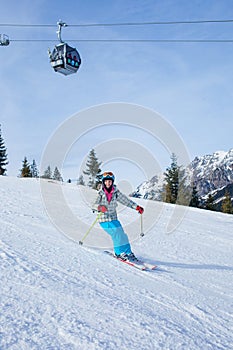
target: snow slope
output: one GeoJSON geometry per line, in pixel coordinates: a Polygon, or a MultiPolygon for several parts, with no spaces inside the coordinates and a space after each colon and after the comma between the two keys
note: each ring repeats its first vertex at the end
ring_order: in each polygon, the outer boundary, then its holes
{"type": "MultiPolygon", "coordinates": [[[[166,224],[174,206],[153,202],[155,212],[161,204],[164,209],[156,223],[142,239],[136,239],[132,242],[133,250],[136,254],[158,264],[159,269],[151,272],[139,271],[117,261],[97,250],[86,249],[59,232],[51,223],[43,207],[38,180],[0,177],[0,245],[1,281],[0,349],[25,350],[30,349],[47,350],[64,349],[97,350],[126,349],[130,350],[183,349],[232,349],[233,339],[232,331],[233,259],[232,248],[233,216],[190,208],[182,222],[173,234],[166,234],[166,224]]],[[[73,207],[79,208],[80,215],[90,224],[93,220],[93,215],[87,206],[83,205],[79,187],[71,184],[63,184],[63,191],[73,207]]],[[[120,212],[120,219],[125,222],[138,214],[129,209],[120,212]]],[[[147,203],[139,199],[142,205],[147,203]]]]}

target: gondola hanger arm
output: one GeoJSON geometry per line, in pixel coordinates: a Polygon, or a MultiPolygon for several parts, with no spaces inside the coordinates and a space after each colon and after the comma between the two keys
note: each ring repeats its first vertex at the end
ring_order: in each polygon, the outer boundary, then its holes
{"type": "Polygon", "coordinates": [[[60,19],[57,23],[58,27],[57,34],[58,34],[58,38],[61,43],[63,43],[63,40],[61,38],[61,29],[62,27],[66,27],[68,25],[66,23],[61,21],[60,19]]]}

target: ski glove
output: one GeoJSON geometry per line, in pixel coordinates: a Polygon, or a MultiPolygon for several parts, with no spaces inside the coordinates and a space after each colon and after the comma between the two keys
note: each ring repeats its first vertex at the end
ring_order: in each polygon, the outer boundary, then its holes
{"type": "Polygon", "coordinates": [[[144,210],[145,209],[140,206],[137,206],[136,209],[139,213],[139,214],[143,214],[144,210]]]}
{"type": "Polygon", "coordinates": [[[98,207],[98,211],[103,213],[107,212],[107,210],[106,206],[102,205],[99,205],[98,207]]]}

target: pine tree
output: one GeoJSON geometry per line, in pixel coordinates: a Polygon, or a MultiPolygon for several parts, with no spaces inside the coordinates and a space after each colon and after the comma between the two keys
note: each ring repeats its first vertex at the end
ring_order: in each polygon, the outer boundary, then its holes
{"type": "Polygon", "coordinates": [[[212,195],[210,194],[209,194],[204,206],[205,209],[214,211],[215,210],[214,199],[212,195]]]}
{"type": "Polygon", "coordinates": [[[197,189],[195,185],[194,184],[192,191],[192,195],[191,200],[189,206],[192,207],[197,207],[197,209],[200,205],[200,200],[199,198],[197,189]]]}
{"type": "Polygon", "coordinates": [[[172,198],[171,189],[168,183],[164,185],[162,196],[162,200],[167,203],[172,203],[172,198]]]}
{"type": "Polygon", "coordinates": [[[42,174],[42,178],[47,179],[52,179],[52,173],[51,168],[49,165],[46,170],[45,169],[43,176],[42,174]]]}
{"type": "Polygon", "coordinates": [[[21,170],[20,171],[20,177],[32,177],[31,169],[30,168],[30,164],[29,164],[26,156],[25,156],[23,161],[22,160],[22,164],[23,162],[21,170]]]}
{"type": "Polygon", "coordinates": [[[192,191],[193,189],[189,179],[184,168],[180,166],[178,168],[178,193],[177,197],[176,204],[187,206],[189,207],[192,196],[192,191]]]}
{"type": "Polygon", "coordinates": [[[165,178],[165,202],[175,204],[178,196],[179,182],[179,174],[180,168],[177,164],[177,159],[174,153],[173,153],[171,157],[171,165],[168,169],[167,167],[165,174],[164,172],[165,178]]]}
{"type": "Polygon", "coordinates": [[[86,163],[86,171],[83,171],[84,174],[89,176],[89,181],[88,186],[96,189],[99,182],[99,178],[98,177],[101,172],[100,166],[101,164],[101,162],[99,162],[94,150],[95,149],[92,149],[89,154],[88,159],[86,163]]]}
{"type": "Polygon", "coordinates": [[[30,167],[31,171],[31,174],[33,178],[38,178],[39,176],[39,174],[36,162],[35,161],[34,159],[30,167]]]}
{"type": "Polygon", "coordinates": [[[85,184],[83,175],[80,175],[77,181],[77,185],[83,185],[84,187],[85,184]]]}
{"type": "Polygon", "coordinates": [[[4,141],[2,137],[1,128],[1,123],[0,126],[0,175],[4,175],[6,171],[6,165],[8,164],[7,157],[6,148],[4,144],[4,141]]]}
{"type": "Polygon", "coordinates": [[[229,191],[226,190],[225,195],[225,197],[222,203],[222,212],[224,213],[233,214],[233,206],[231,201],[231,197],[229,191]]]}
{"type": "Polygon", "coordinates": [[[63,179],[60,172],[57,167],[55,167],[53,175],[53,179],[57,181],[63,181],[63,179]]]}

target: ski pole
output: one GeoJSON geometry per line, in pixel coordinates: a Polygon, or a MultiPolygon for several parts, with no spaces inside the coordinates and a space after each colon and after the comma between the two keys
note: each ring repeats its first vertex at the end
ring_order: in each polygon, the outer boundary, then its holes
{"type": "Polygon", "coordinates": [[[100,217],[101,217],[102,213],[103,212],[99,212],[96,218],[85,234],[81,240],[79,242],[80,245],[83,245],[83,242],[86,238],[90,232],[92,228],[93,228],[100,217]]]}
{"type": "Polygon", "coordinates": [[[143,218],[141,213],[141,220],[140,221],[141,225],[141,229],[140,236],[143,237],[144,236],[143,229],[143,218]]]}

